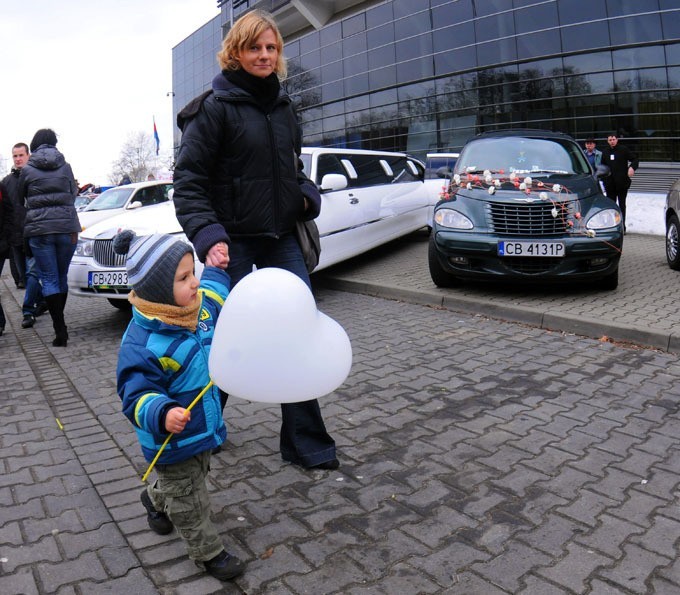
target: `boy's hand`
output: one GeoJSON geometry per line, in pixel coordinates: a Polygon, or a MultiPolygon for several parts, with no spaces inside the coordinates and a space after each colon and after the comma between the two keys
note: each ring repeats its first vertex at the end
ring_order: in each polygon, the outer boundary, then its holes
{"type": "Polygon", "coordinates": [[[191,412],[181,407],[175,407],[170,409],[166,415],[165,424],[166,431],[175,434],[181,433],[191,417],[191,412]]]}
{"type": "Polygon", "coordinates": [[[228,248],[227,244],[224,242],[219,242],[214,244],[207,253],[205,261],[206,265],[224,269],[226,269],[229,263],[228,248]]]}

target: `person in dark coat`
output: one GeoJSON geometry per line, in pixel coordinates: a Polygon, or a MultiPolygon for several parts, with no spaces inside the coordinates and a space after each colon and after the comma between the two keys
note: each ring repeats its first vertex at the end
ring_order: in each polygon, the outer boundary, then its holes
{"type": "Polygon", "coordinates": [[[610,169],[610,175],[604,179],[605,192],[608,197],[618,203],[622,216],[625,233],[626,228],[625,224],[626,216],[626,201],[628,190],[631,184],[631,179],[634,175],[639,165],[637,155],[625,145],[619,144],[619,140],[616,133],[612,133],[607,137],[608,147],[605,147],[602,153],[602,164],[607,165],[610,169]]]}
{"type": "Polygon", "coordinates": [[[66,346],[69,337],[64,317],[64,310],[68,294],[67,275],[69,266],[76,248],[78,234],[81,228],[74,204],[78,189],[71,167],[57,148],[57,136],[52,129],[40,129],[35,134],[30,144],[31,156],[21,171],[19,183],[20,195],[24,197],[27,209],[24,230],[30,251],[35,259],[43,289],[43,293],[52,319],[55,336],[52,346],[66,346]]]}
{"type": "MultiPolygon", "coordinates": [[[[10,244],[9,240],[11,232],[11,225],[12,213],[11,204],[8,199],[8,194],[5,186],[0,182],[0,275],[4,267],[4,262],[9,256],[9,250],[10,244]]],[[[0,337],[4,332],[6,321],[4,310],[0,302],[0,337]]]]}
{"type": "MultiPolygon", "coordinates": [[[[296,274],[312,288],[300,247],[293,231],[296,221],[315,219],[320,211],[321,199],[318,189],[303,173],[301,159],[301,130],[289,96],[281,90],[280,81],[286,74],[282,37],[272,15],[256,9],[241,16],[225,37],[217,58],[223,71],[213,79],[212,89],[194,100],[178,114],[178,125],[183,134],[173,174],[174,200],[178,219],[201,260],[212,267],[227,264],[233,286],[256,267],[275,266],[296,274]]],[[[339,465],[333,440],[326,430],[318,401],[282,404],[281,453],[283,459],[306,468],[336,469],[339,465]]]]}
{"type": "Polygon", "coordinates": [[[22,328],[30,328],[34,326],[36,318],[48,309],[42,294],[42,290],[35,263],[35,259],[26,252],[24,233],[26,210],[23,196],[19,196],[19,183],[21,170],[26,164],[30,158],[29,148],[27,144],[21,142],[14,145],[12,149],[13,167],[10,173],[2,180],[8,192],[8,199],[12,207],[12,224],[10,239],[12,257],[22,282],[17,284],[17,288],[25,288],[25,292],[22,307],[22,328]]]}

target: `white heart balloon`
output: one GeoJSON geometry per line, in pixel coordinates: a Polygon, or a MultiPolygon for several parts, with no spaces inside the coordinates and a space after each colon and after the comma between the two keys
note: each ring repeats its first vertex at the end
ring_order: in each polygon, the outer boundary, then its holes
{"type": "Polygon", "coordinates": [[[230,395],[252,401],[272,403],[286,403],[304,401],[324,396],[339,387],[349,375],[352,359],[351,345],[345,330],[336,321],[317,310],[313,295],[305,283],[299,277],[283,269],[268,267],[249,274],[236,285],[226,300],[217,322],[209,359],[210,373],[215,384],[230,395]]]}

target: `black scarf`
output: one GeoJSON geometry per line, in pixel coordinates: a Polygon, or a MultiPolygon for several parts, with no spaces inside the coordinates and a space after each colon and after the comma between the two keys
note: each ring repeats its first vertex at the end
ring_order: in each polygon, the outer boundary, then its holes
{"type": "Polygon", "coordinates": [[[230,82],[244,90],[253,96],[267,114],[271,110],[280,92],[280,82],[275,72],[264,78],[252,75],[241,68],[235,71],[225,70],[224,75],[230,82]]]}

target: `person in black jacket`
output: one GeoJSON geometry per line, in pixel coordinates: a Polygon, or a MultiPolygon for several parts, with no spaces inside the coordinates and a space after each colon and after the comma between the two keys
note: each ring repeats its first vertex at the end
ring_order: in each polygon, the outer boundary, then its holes
{"type": "MultiPolygon", "coordinates": [[[[8,194],[5,186],[0,182],[0,275],[4,267],[4,262],[9,256],[9,241],[11,230],[11,225],[12,213],[11,204],[8,199],[8,194]]],[[[4,310],[0,302],[0,337],[4,332],[6,321],[4,310]]]]}
{"type": "MultiPolygon", "coordinates": [[[[211,90],[192,101],[178,115],[178,125],[183,133],[173,175],[174,199],[178,220],[195,248],[200,260],[211,266],[227,265],[233,286],[256,267],[278,266],[297,275],[312,288],[300,247],[293,233],[296,221],[314,219],[319,215],[321,200],[318,188],[302,173],[301,150],[301,131],[289,96],[281,90],[280,81],[286,74],[282,37],[272,15],[255,9],[242,16],[225,37],[217,58],[223,71],[213,79],[211,90]]],[[[282,405],[281,454],[283,459],[306,468],[336,469],[339,465],[333,440],[326,430],[318,403],[314,400],[282,405]]]]}
{"type": "Polygon", "coordinates": [[[24,236],[24,229],[26,213],[26,208],[24,204],[24,197],[19,195],[19,183],[21,170],[26,164],[30,156],[28,144],[20,142],[14,145],[12,149],[13,168],[3,181],[8,193],[8,199],[12,207],[12,226],[10,236],[10,247],[13,261],[21,279],[21,284],[17,284],[18,288],[25,288],[25,292],[22,307],[22,328],[30,328],[34,326],[36,318],[48,309],[42,294],[42,290],[35,263],[35,259],[26,252],[24,236]]]}
{"type": "Polygon", "coordinates": [[[78,188],[70,165],[66,162],[62,153],[56,148],[57,136],[52,129],[40,129],[35,134],[30,144],[31,156],[21,171],[19,183],[19,195],[24,197],[27,209],[24,228],[24,235],[36,263],[46,302],[52,319],[55,336],[52,346],[67,346],[68,336],[64,315],[64,310],[68,294],[67,271],[76,248],[78,233],[81,229],[74,203],[78,188]]]}
{"type": "Polygon", "coordinates": [[[626,228],[625,224],[626,216],[626,201],[628,190],[631,184],[631,179],[639,165],[638,159],[635,153],[626,146],[619,144],[617,133],[611,133],[607,138],[608,146],[603,149],[601,163],[610,167],[610,175],[604,179],[605,192],[608,197],[618,203],[622,216],[625,233],[626,228]]]}

